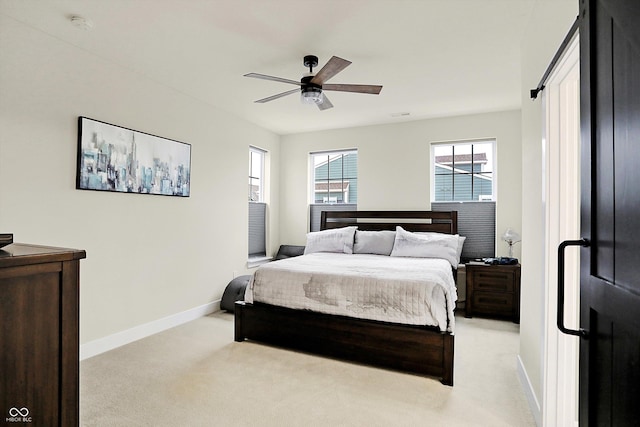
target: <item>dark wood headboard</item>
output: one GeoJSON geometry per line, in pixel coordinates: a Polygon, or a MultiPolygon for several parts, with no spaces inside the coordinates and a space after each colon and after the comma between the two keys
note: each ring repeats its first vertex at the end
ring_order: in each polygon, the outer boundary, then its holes
{"type": "Polygon", "coordinates": [[[321,230],[350,226],[357,226],[361,230],[394,230],[398,225],[408,231],[417,232],[423,232],[427,231],[451,234],[457,234],[457,211],[336,211],[322,211],[320,227],[321,230]]]}

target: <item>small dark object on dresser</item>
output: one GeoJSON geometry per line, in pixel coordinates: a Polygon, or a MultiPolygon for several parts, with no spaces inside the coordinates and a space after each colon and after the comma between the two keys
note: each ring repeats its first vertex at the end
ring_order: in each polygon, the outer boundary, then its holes
{"type": "Polygon", "coordinates": [[[516,265],[518,264],[518,260],[517,258],[505,257],[500,257],[496,258],[484,258],[483,260],[485,264],[496,265],[516,265]]]}
{"type": "Polygon", "coordinates": [[[230,312],[234,312],[235,301],[243,301],[246,287],[252,275],[243,275],[235,278],[227,285],[223,294],[220,305],[221,309],[230,312]]]}

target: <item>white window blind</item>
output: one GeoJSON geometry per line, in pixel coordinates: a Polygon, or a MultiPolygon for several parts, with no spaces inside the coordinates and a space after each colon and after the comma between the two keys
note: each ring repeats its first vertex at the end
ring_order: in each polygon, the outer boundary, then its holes
{"type": "Polygon", "coordinates": [[[495,256],[496,223],[495,206],[495,202],[489,201],[482,202],[432,202],[431,209],[434,211],[452,211],[454,210],[458,212],[458,234],[466,237],[461,257],[465,260],[495,256]]]}
{"type": "Polygon", "coordinates": [[[249,257],[266,256],[266,241],[265,237],[266,233],[266,203],[253,202],[249,202],[249,257]]]}

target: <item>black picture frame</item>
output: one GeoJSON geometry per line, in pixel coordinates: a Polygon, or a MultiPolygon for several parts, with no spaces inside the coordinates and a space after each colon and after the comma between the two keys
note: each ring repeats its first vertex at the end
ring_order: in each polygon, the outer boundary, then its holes
{"type": "Polygon", "coordinates": [[[87,190],[188,197],[190,196],[191,154],[191,145],[186,143],[126,128],[86,117],[80,116],[78,120],[78,145],[76,189],[87,190]]]}

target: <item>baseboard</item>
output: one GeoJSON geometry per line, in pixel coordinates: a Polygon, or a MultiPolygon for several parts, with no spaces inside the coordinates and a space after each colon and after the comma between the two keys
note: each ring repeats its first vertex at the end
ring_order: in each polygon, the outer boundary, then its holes
{"type": "Polygon", "coordinates": [[[534,393],[532,385],[524,367],[523,363],[519,355],[517,357],[517,372],[526,397],[533,416],[537,426],[542,426],[542,415],[540,405],[534,393]]]}
{"type": "Polygon", "coordinates": [[[141,325],[80,345],[80,360],[86,359],[138,340],[196,319],[220,310],[220,299],[210,303],[200,306],[141,325]]]}

